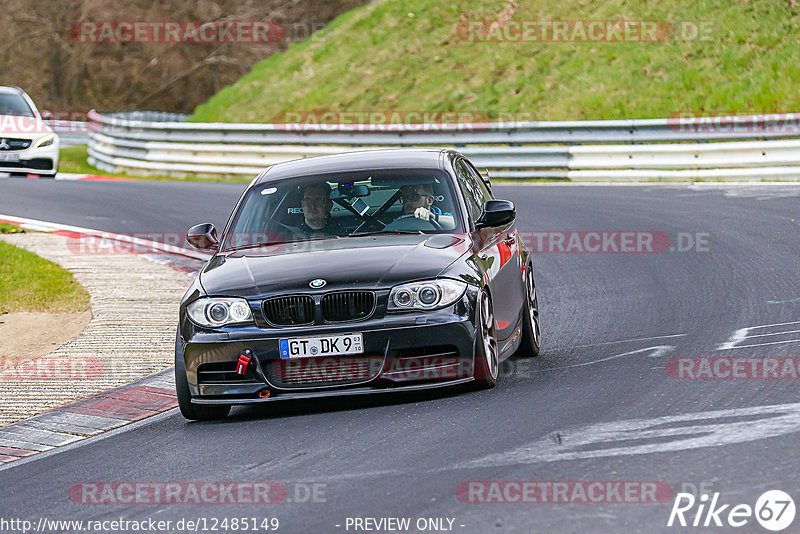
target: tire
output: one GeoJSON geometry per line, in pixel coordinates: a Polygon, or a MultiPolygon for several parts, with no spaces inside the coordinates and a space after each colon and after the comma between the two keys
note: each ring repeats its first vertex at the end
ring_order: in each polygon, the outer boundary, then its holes
{"type": "Polygon", "coordinates": [[[57,174],[39,174],[38,177],[42,179],[55,179],[56,175],[57,174]]]}
{"type": "Polygon", "coordinates": [[[14,172],[10,172],[9,175],[11,177],[18,177],[27,178],[28,174],[29,173],[14,172]]]}
{"type": "Polygon", "coordinates": [[[231,406],[227,405],[196,405],[191,403],[191,394],[189,390],[179,332],[176,337],[175,379],[177,396],[180,412],[188,420],[204,421],[222,419],[228,416],[231,406]]]}
{"type": "Polygon", "coordinates": [[[479,298],[477,313],[477,326],[478,332],[474,354],[474,376],[476,389],[490,389],[496,385],[499,372],[499,350],[496,335],[496,326],[491,299],[487,291],[482,291],[479,298]]]}
{"type": "Polygon", "coordinates": [[[525,306],[523,310],[523,320],[522,337],[520,345],[513,355],[515,357],[537,357],[540,351],[541,334],[538,299],[536,287],[530,264],[526,270],[526,278],[525,287],[526,293],[525,306]]]}

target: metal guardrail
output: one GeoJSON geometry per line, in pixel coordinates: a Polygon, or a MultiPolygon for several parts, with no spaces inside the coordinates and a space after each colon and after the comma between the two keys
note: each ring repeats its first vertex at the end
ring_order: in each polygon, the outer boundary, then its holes
{"type": "MultiPolygon", "coordinates": [[[[62,146],[71,146],[89,143],[91,133],[93,129],[100,126],[97,122],[77,121],[63,120],[58,119],[45,121],[58,135],[62,146]]],[[[142,120],[166,122],[167,121],[182,121],[186,118],[185,114],[166,112],[149,112],[133,111],[131,112],[120,112],[108,115],[119,119],[132,120],[142,120]]]]}
{"type": "Polygon", "coordinates": [[[89,123],[77,121],[54,120],[46,122],[58,135],[62,147],[84,144],[88,144],[90,135],[89,128],[89,123]]]}
{"type": "Polygon", "coordinates": [[[692,118],[602,121],[384,125],[352,124],[322,125],[205,123],[184,122],[181,115],[150,112],[104,115],[91,111],[88,117],[95,123],[89,146],[90,162],[105,171],[210,176],[253,175],[270,164],[297,158],[385,146],[455,146],[480,168],[491,169],[493,178],[545,178],[591,180],[668,180],[673,179],[800,180],[800,140],[783,139],[800,136],[800,113],[765,116],[719,117],[705,121],[692,118]]]}

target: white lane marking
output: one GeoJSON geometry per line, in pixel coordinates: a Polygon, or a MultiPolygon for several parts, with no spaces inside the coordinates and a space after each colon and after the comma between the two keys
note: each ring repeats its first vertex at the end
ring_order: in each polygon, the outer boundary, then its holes
{"type": "Polygon", "coordinates": [[[771,437],[776,437],[800,431],[800,403],[787,404],[691,413],[647,419],[636,419],[592,424],[560,432],[561,441],[558,445],[551,436],[545,436],[529,444],[507,452],[490,454],[478,459],[460,464],[456,468],[471,468],[535,463],[676,451],[725,445],[759,440],[771,437]],[[747,421],[724,422],[713,422],[716,418],[751,417],[747,421]],[[631,440],[661,440],[655,443],[630,444],[631,440]]]}
{"type": "Polygon", "coordinates": [[[766,303],[769,304],[776,304],[793,303],[800,302],[800,296],[799,298],[795,298],[786,300],[767,300],[766,303]]]}
{"type": "MultiPolygon", "coordinates": [[[[90,176],[89,174],[71,173],[58,172],[54,179],[57,180],[83,180],[90,176]]],[[[10,173],[0,173],[0,177],[10,178],[10,173]]]]}
{"type": "Polygon", "coordinates": [[[659,345],[635,350],[616,355],[582,363],[536,370],[534,371],[547,371],[572,368],[587,366],[635,354],[651,351],[654,352],[647,357],[650,358],[655,358],[660,357],[676,348],[672,345],[659,345]]]}
{"type": "Polygon", "coordinates": [[[747,335],[747,339],[752,339],[750,338],[769,336],[782,335],[800,332],[800,330],[789,330],[789,331],[760,334],[756,334],[748,336],[747,335]]]}
{"type": "MultiPolygon", "coordinates": [[[[800,403],[795,403],[690,413],[652,418],[605,422],[581,426],[560,432],[561,441],[558,445],[550,434],[529,444],[504,453],[493,453],[475,460],[419,471],[421,473],[436,473],[455,470],[490,467],[666,452],[721,446],[780,436],[800,431],[800,403]],[[708,423],[709,420],[736,417],[753,417],[766,416],[753,420],[734,422],[708,423]],[[676,438],[668,442],[628,445],[631,440],[660,438],[676,438]],[[674,423],[674,428],[656,428],[674,423]],[[620,442],[625,444],[614,448],[614,442],[620,442]],[[697,423],[693,425],[680,425],[685,422],[697,423]],[[598,448],[583,451],[593,445],[598,448]]],[[[177,413],[177,407],[168,411],[112,431],[9,463],[0,465],[0,471],[115,435],[167,418],[177,413]]],[[[393,469],[332,474],[328,478],[338,480],[408,475],[408,467],[393,469]]]]}
{"type": "Polygon", "coordinates": [[[683,333],[681,334],[668,335],[636,338],[632,338],[614,341],[603,342],[581,345],[573,345],[572,348],[594,347],[595,346],[639,341],[648,341],[652,340],[673,338],[686,336],[687,334],[683,333]]]}
{"type": "Polygon", "coordinates": [[[744,328],[735,331],[731,336],[727,342],[718,345],[716,350],[725,350],[733,348],[739,343],[743,341],[747,338],[747,334],[751,328],[744,328]]]}
{"type": "MultiPolygon", "coordinates": [[[[765,346],[770,345],[790,343],[799,343],[800,339],[796,340],[791,340],[772,342],[744,345],[739,345],[730,348],[736,349],[743,348],[765,346]]],[[[716,349],[719,350],[728,350],[726,349],[716,349]]]]}
{"type": "Polygon", "coordinates": [[[7,220],[31,229],[48,232],[59,230],[83,234],[92,237],[144,246],[156,251],[169,253],[206,261],[211,258],[211,254],[202,253],[176,246],[122,234],[50,222],[4,214],[0,214],[0,220],[7,220]]]}
{"type": "Polygon", "coordinates": [[[768,328],[768,327],[783,326],[796,324],[800,324],[800,321],[792,321],[790,322],[786,322],[778,323],[749,327],[749,329],[768,328]]]}
{"type": "Polygon", "coordinates": [[[754,330],[766,328],[794,325],[800,324],[800,321],[793,321],[791,322],[777,323],[747,327],[736,330],[726,342],[718,344],[716,350],[726,350],[776,344],[800,342],[800,339],[758,344],[744,345],[739,345],[747,339],[774,335],[782,335],[800,332],[799,330],[790,330],[779,332],[773,332],[761,334],[748,335],[754,330]]]}

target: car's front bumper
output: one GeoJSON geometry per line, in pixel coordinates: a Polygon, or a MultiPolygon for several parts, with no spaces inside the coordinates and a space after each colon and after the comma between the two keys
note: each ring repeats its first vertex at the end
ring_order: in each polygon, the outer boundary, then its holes
{"type": "Polygon", "coordinates": [[[407,391],[455,385],[472,381],[474,376],[475,318],[474,304],[477,292],[471,290],[455,305],[433,312],[391,314],[361,322],[277,329],[239,328],[216,332],[202,331],[183,319],[181,349],[176,356],[182,357],[193,404],[241,404],[338,395],[354,395],[394,391],[407,391]],[[355,356],[280,359],[278,346],[279,339],[284,338],[352,333],[363,334],[364,354],[355,356]],[[247,349],[255,356],[244,376],[235,374],[236,362],[247,349]]]}
{"type": "Polygon", "coordinates": [[[60,144],[57,136],[55,142],[47,147],[33,148],[17,151],[2,151],[2,156],[0,156],[0,172],[13,173],[23,173],[52,175],[56,174],[58,166],[60,144]],[[10,160],[7,158],[14,158],[10,160]]]}
{"type": "Polygon", "coordinates": [[[403,386],[385,387],[381,388],[365,386],[361,387],[352,387],[329,390],[295,391],[282,393],[278,395],[264,398],[250,396],[241,398],[235,397],[192,397],[192,403],[203,405],[239,405],[281,401],[326,398],[326,397],[367,395],[408,392],[458,386],[475,381],[473,375],[463,378],[435,381],[422,382],[403,386]]]}

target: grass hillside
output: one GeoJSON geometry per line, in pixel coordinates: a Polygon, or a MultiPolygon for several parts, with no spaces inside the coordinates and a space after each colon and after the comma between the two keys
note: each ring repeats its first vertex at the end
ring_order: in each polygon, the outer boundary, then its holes
{"type": "MultiPolygon", "coordinates": [[[[72,274],[59,266],[28,251],[0,240],[0,316],[6,313],[22,311],[75,312],[89,309],[90,297],[85,288],[77,282],[72,274]]],[[[0,234],[25,233],[17,227],[0,222],[0,234]]]]}
{"type": "Polygon", "coordinates": [[[269,122],[284,112],[392,110],[477,111],[496,119],[512,113],[539,120],[641,118],[665,117],[681,112],[739,112],[800,111],[800,10],[792,0],[550,0],[539,2],[474,0],[381,0],[342,14],[312,38],[258,63],[251,72],[197,108],[192,121],[269,122]],[[701,39],[685,40],[675,36],[660,42],[476,42],[465,39],[458,29],[459,21],[625,20],[685,22],[708,28],[701,39]]]}

